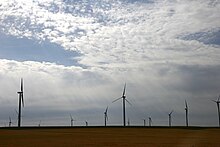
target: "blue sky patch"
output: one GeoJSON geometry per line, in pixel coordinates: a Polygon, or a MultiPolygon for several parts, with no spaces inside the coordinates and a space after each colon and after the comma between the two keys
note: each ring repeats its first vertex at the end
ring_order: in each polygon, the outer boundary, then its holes
{"type": "Polygon", "coordinates": [[[76,65],[74,66],[79,66],[79,65],[75,59],[74,61],[74,57],[77,57],[81,55],[77,52],[64,50],[61,46],[46,41],[41,43],[25,38],[19,38],[11,36],[8,36],[4,34],[0,33],[0,45],[1,43],[0,50],[0,58],[3,59],[13,60],[20,61],[29,61],[48,62],[55,63],[61,65],[67,66],[71,66],[76,65]]]}
{"type": "Polygon", "coordinates": [[[220,29],[216,30],[212,30],[205,32],[198,32],[191,34],[186,35],[182,37],[180,37],[181,39],[188,40],[196,40],[200,42],[204,42],[202,43],[207,44],[220,45],[220,29]]]}

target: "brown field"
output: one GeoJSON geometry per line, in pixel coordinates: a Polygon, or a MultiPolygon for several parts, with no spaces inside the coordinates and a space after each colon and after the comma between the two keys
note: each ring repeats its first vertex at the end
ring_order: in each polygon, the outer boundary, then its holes
{"type": "Polygon", "coordinates": [[[125,146],[140,147],[150,146],[159,147],[170,147],[174,146],[181,147],[220,147],[220,129],[216,128],[164,128],[158,128],[128,127],[124,128],[120,127],[110,127],[106,128],[102,127],[90,127],[86,128],[80,127],[82,128],[24,128],[20,129],[12,128],[4,128],[0,129],[0,147],[39,147],[37,146],[44,147],[44,146],[51,147],[59,147],[63,146],[80,147],[102,147],[106,146],[121,147],[125,146]]]}

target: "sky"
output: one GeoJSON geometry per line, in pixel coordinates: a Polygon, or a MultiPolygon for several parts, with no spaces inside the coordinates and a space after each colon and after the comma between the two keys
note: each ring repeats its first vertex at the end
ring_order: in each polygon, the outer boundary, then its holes
{"type": "Polygon", "coordinates": [[[143,125],[143,119],[152,118],[152,125],[168,126],[168,113],[173,110],[172,119],[172,124],[178,126],[185,126],[185,99],[188,103],[189,111],[189,125],[198,126],[218,126],[217,105],[211,100],[216,100],[220,94],[220,2],[215,0],[107,0],[0,0],[0,7],[0,126],[7,126],[11,116],[13,126],[17,125],[18,93],[20,86],[20,79],[24,78],[24,101],[25,105],[22,111],[22,125],[31,126],[37,126],[41,121],[41,125],[70,125],[70,114],[74,117],[76,126],[83,126],[87,120],[90,126],[104,125],[104,112],[107,106],[109,107],[107,125],[122,125],[122,100],[112,103],[114,99],[121,97],[124,84],[127,84],[126,93],[127,99],[132,105],[126,104],[126,119],[130,119],[130,125],[143,125]]]}

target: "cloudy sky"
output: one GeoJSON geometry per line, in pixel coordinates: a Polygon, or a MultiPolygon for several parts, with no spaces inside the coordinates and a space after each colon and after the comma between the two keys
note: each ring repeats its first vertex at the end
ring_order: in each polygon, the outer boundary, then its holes
{"type": "Polygon", "coordinates": [[[41,125],[70,125],[69,113],[76,119],[75,125],[84,125],[85,119],[91,125],[103,125],[105,108],[109,105],[109,125],[122,125],[122,101],[111,102],[115,99],[121,97],[124,83],[127,83],[126,95],[132,106],[126,104],[126,115],[130,120],[131,125],[142,125],[144,118],[152,117],[153,125],[168,125],[168,113],[173,109],[173,125],[185,125],[184,101],[187,100],[189,108],[189,125],[212,126],[218,125],[216,104],[210,100],[216,100],[220,93],[220,2],[216,0],[86,0],[0,0],[0,7],[0,126],[8,125],[8,117],[12,117],[13,125],[17,124],[17,115],[15,111],[18,107],[18,99],[17,90],[19,92],[20,78],[24,78],[24,93],[25,105],[23,109],[22,120],[23,125],[38,125],[41,119],[41,125]]]}

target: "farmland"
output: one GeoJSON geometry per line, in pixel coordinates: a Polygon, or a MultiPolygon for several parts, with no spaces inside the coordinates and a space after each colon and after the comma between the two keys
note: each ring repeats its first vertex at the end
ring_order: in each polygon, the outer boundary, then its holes
{"type": "Polygon", "coordinates": [[[180,127],[174,127],[170,128],[166,127],[154,127],[150,128],[146,127],[88,127],[72,127],[74,128],[66,127],[25,127],[20,129],[14,128],[0,128],[0,146],[5,146],[3,147],[12,146],[32,147],[39,146],[51,146],[55,147],[62,146],[90,147],[114,146],[130,146],[134,147],[153,146],[177,146],[181,147],[192,146],[198,147],[203,146],[220,146],[220,129],[218,128],[188,127],[190,128],[180,127]]]}

